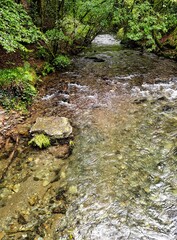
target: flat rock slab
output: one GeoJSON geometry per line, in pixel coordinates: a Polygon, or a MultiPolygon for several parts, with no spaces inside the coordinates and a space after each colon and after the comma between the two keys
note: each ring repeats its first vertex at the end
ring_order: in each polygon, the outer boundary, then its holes
{"type": "Polygon", "coordinates": [[[69,121],[68,118],[62,117],[40,117],[36,119],[36,122],[32,127],[30,131],[32,135],[38,134],[42,133],[47,135],[51,137],[51,138],[58,139],[68,138],[71,135],[72,131],[72,126],[71,126],[69,121]]]}

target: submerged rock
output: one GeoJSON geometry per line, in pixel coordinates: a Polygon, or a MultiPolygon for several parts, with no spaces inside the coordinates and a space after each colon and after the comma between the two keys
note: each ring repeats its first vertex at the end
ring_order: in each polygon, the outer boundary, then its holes
{"type": "Polygon", "coordinates": [[[61,117],[40,117],[36,119],[36,122],[32,127],[30,131],[32,135],[42,133],[47,135],[54,139],[59,139],[68,138],[72,133],[72,127],[68,119],[69,118],[61,117]]]}
{"type": "Polygon", "coordinates": [[[88,57],[85,57],[85,59],[89,59],[94,61],[95,62],[105,62],[105,60],[104,59],[92,56],[88,57]]]}
{"type": "Polygon", "coordinates": [[[71,151],[70,147],[68,147],[70,146],[66,144],[64,145],[53,146],[49,148],[49,151],[54,157],[59,158],[65,159],[66,158],[70,155],[71,151]]]}

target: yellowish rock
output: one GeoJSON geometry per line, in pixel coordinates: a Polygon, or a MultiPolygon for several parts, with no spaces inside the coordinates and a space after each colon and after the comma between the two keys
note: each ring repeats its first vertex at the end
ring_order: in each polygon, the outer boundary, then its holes
{"type": "Polygon", "coordinates": [[[28,204],[29,202],[30,206],[34,206],[38,201],[39,200],[37,195],[32,195],[28,200],[28,204]]]}
{"type": "Polygon", "coordinates": [[[15,193],[19,192],[20,186],[19,182],[18,184],[15,184],[12,188],[12,189],[15,193]]]}
{"type": "Polygon", "coordinates": [[[43,185],[44,187],[50,184],[51,183],[47,180],[44,180],[43,185]]]}
{"type": "Polygon", "coordinates": [[[66,173],[63,171],[62,170],[60,177],[62,178],[60,179],[65,179],[66,177],[66,173]]]}
{"type": "Polygon", "coordinates": [[[73,195],[77,194],[78,190],[77,191],[77,186],[73,186],[75,185],[71,186],[70,186],[68,190],[69,193],[73,195]]]}
{"type": "Polygon", "coordinates": [[[5,235],[5,234],[2,230],[0,233],[0,240],[2,240],[5,235]]]}

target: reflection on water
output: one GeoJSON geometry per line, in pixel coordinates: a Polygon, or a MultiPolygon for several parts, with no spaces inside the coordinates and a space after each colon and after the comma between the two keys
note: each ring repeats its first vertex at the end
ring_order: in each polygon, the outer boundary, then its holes
{"type": "Polygon", "coordinates": [[[67,82],[67,98],[59,93],[53,92],[43,97],[43,100],[53,100],[48,102],[48,107],[53,106],[53,114],[64,108],[66,113],[70,115],[78,129],[76,140],[76,146],[71,157],[67,175],[68,187],[77,187],[77,193],[71,194],[70,199],[70,205],[65,215],[58,224],[56,239],[95,240],[101,239],[105,240],[128,239],[135,240],[139,239],[146,240],[177,240],[177,229],[176,225],[177,217],[177,166],[176,152],[177,144],[176,135],[177,117],[177,106],[175,101],[170,101],[176,99],[176,84],[177,68],[176,63],[148,54],[142,55],[137,51],[122,49],[117,50],[114,46],[115,42],[111,36],[107,35],[96,39],[93,47],[76,59],[74,72],[69,72],[63,75],[63,80],[67,82]],[[105,45],[110,44],[106,49],[100,48],[102,38],[105,45]]]}

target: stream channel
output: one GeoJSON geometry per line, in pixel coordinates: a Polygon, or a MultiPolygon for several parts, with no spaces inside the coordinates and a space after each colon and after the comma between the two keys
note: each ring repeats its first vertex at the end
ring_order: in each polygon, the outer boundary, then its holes
{"type": "Polygon", "coordinates": [[[73,59],[74,66],[70,71],[58,74],[47,81],[34,104],[39,116],[64,116],[70,118],[75,131],[75,145],[72,155],[64,160],[58,159],[48,150],[38,151],[34,150],[18,155],[19,163],[24,169],[19,170],[14,166],[15,175],[6,177],[6,187],[1,189],[1,198],[0,219],[2,223],[0,239],[70,240],[68,239],[81,240],[173,240],[177,240],[177,66],[176,62],[148,53],[143,53],[137,50],[127,49],[123,46],[110,35],[99,35],[93,42],[92,46],[73,59]],[[55,176],[59,177],[53,180],[55,176]]]}

